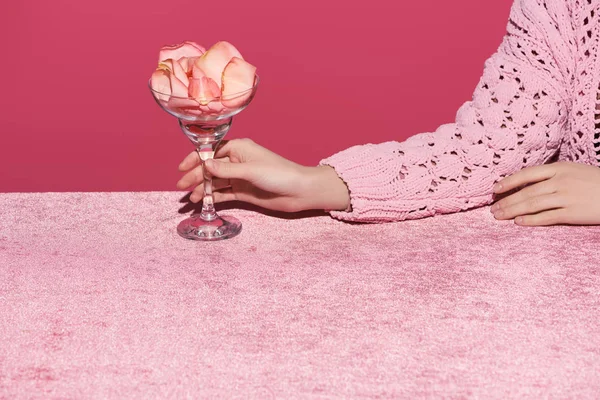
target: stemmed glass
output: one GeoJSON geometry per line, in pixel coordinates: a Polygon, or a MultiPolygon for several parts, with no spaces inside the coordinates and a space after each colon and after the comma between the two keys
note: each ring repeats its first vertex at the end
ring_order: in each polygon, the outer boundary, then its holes
{"type": "MultiPolygon", "coordinates": [[[[181,129],[194,145],[202,163],[209,159],[212,159],[219,144],[230,128],[233,117],[239,113],[249,105],[255,95],[259,79],[256,77],[252,88],[238,93],[198,101],[190,97],[178,97],[158,92],[148,83],[151,92],[158,105],[169,114],[177,118],[181,129]]],[[[193,240],[210,241],[221,240],[233,237],[241,231],[242,225],[238,219],[230,216],[220,216],[215,212],[212,185],[212,177],[204,173],[204,192],[201,212],[181,221],[176,230],[182,237],[193,240]]]]}

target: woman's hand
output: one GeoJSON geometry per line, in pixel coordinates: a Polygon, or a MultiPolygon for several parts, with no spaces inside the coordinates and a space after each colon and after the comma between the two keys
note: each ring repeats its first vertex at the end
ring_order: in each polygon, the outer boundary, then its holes
{"type": "Polygon", "coordinates": [[[595,225],[600,224],[600,168],[583,164],[563,162],[526,168],[498,182],[494,188],[494,192],[500,194],[525,185],[530,185],[499,201],[490,208],[496,219],[504,220],[515,218],[515,224],[530,226],[540,226],[560,224],[585,225],[595,225]]]}
{"type": "MultiPolygon", "coordinates": [[[[214,160],[208,160],[204,165],[206,172],[213,177],[213,194],[216,203],[225,201],[236,200],[247,202],[266,208],[280,211],[293,212],[311,209],[343,210],[347,208],[350,200],[347,187],[332,168],[324,166],[314,167],[305,167],[288,160],[270,151],[248,139],[226,141],[217,151],[214,160]]],[[[194,151],[183,160],[179,167],[185,174],[177,184],[177,188],[192,190],[191,201],[196,203],[202,199],[203,191],[203,167],[198,154],[194,151]]]]}

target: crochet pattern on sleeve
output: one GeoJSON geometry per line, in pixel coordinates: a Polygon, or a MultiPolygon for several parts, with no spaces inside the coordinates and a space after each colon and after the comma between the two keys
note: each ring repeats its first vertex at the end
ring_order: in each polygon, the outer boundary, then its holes
{"type": "Polygon", "coordinates": [[[573,80],[573,108],[570,123],[570,135],[566,138],[561,151],[561,160],[581,162],[600,165],[600,95],[598,63],[598,44],[600,40],[599,20],[600,16],[599,8],[600,2],[596,0],[583,0],[579,1],[570,1],[570,9],[576,29],[571,42],[578,49],[575,57],[576,63],[573,80]]]}
{"type": "Polygon", "coordinates": [[[332,166],[349,187],[352,209],[348,212],[331,212],[334,217],[347,220],[375,222],[421,218],[441,213],[455,212],[492,203],[492,188],[495,182],[525,167],[542,164],[556,159],[564,137],[571,105],[571,87],[568,82],[573,73],[573,58],[567,37],[560,32],[568,26],[567,7],[561,6],[555,10],[545,2],[533,0],[519,0],[513,5],[506,35],[497,51],[485,64],[484,72],[474,92],[473,99],[462,106],[457,113],[455,123],[443,125],[434,132],[415,135],[403,142],[391,142],[374,145],[355,146],[322,161],[321,164],[332,166]]]}

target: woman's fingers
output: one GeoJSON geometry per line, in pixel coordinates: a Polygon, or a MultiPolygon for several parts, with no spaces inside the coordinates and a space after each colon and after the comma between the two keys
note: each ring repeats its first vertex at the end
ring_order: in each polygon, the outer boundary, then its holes
{"type": "Polygon", "coordinates": [[[198,154],[195,150],[185,157],[183,161],[179,165],[178,169],[183,172],[188,171],[200,163],[200,159],[198,154]]]}
{"type": "Polygon", "coordinates": [[[228,157],[230,153],[231,149],[230,140],[222,140],[217,149],[214,156],[216,158],[228,157]]]}
{"type": "Polygon", "coordinates": [[[237,196],[236,196],[231,188],[227,188],[229,189],[223,189],[219,191],[214,192],[213,195],[215,203],[219,203],[228,201],[232,201],[237,200],[237,196]]]}
{"type": "Polygon", "coordinates": [[[527,226],[546,226],[569,223],[572,223],[572,221],[569,217],[568,212],[563,208],[561,209],[555,209],[542,212],[537,214],[520,216],[515,219],[515,223],[518,225],[527,226]]]}
{"type": "MultiPolygon", "coordinates": [[[[177,182],[176,187],[181,190],[191,189],[202,182],[204,181],[203,166],[201,165],[196,165],[196,167],[187,172],[181,179],[177,182]]],[[[229,163],[230,161],[228,157],[220,158],[219,161],[225,163],[229,163]]],[[[190,158],[191,154],[182,162],[182,165],[190,165],[183,163],[190,158]]],[[[196,158],[199,159],[199,157],[196,153],[196,158]]]]}
{"type": "Polygon", "coordinates": [[[551,179],[556,175],[556,168],[552,163],[524,168],[512,175],[505,178],[498,182],[494,187],[494,192],[498,194],[503,193],[518,187],[551,179]]]}
{"type": "Polygon", "coordinates": [[[190,171],[185,174],[177,183],[176,187],[181,190],[189,189],[204,181],[203,169],[202,165],[198,165],[190,171]]]}
{"type": "Polygon", "coordinates": [[[491,211],[494,212],[503,208],[507,208],[511,206],[536,197],[556,193],[556,185],[552,180],[547,180],[526,187],[498,201],[491,207],[491,211]]]}
{"type": "Polygon", "coordinates": [[[223,141],[220,145],[215,154],[215,158],[218,159],[225,157],[232,157],[236,159],[241,163],[253,160],[258,156],[264,156],[264,153],[270,153],[250,139],[248,138],[242,138],[240,139],[235,139],[228,141],[223,141]]]}
{"type": "Polygon", "coordinates": [[[564,201],[559,195],[553,194],[545,194],[547,195],[536,196],[505,207],[494,212],[495,218],[501,220],[512,219],[519,216],[534,214],[544,211],[561,208],[564,206],[564,201]]]}
{"type": "MultiPolygon", "coordinates": [[[[194,152],[189,153],[179,165],[178,168],[181,172],[185,172],[190,170],[195,167],[201,164],[200,156],[197,151],[192,151],[194,152]]],[[[222,147],[221,145],[213,157],[218,158],[222,161],[229,162],[228,151],[230,150],[222,151],[222,147]]]]}
{"type": "Polygon", "coordinates": [[[224,162],[220,160],[207,160],[205,166],[208,172],[213,176],[222,178],[247,180],[255,171],[249,168],[247,164],[224,162]]]}

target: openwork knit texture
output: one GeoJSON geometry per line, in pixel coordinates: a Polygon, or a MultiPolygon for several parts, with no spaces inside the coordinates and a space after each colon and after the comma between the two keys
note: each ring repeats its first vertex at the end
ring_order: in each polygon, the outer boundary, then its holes
{"type": "Polygon", "coordinates": [[[331,212],[334,217],[347,220],[377,222],[422,218],[441,213],[451,213],[489,204],[493,201],[492,188],[495,182],[526,167],[556,161],[570,161],[600,166],[600,126],[598,64],[600,0],[516,0],[511,11],[506,35],[497,51],[486,61],[484,71],[471,100],[458,109],[455,123],[443,125],[435,132],[418,134],[404,141],[352,147],[322,161],[321,165],[331,165],[350,189],[352,209],[348,212],[331,212]]]}

